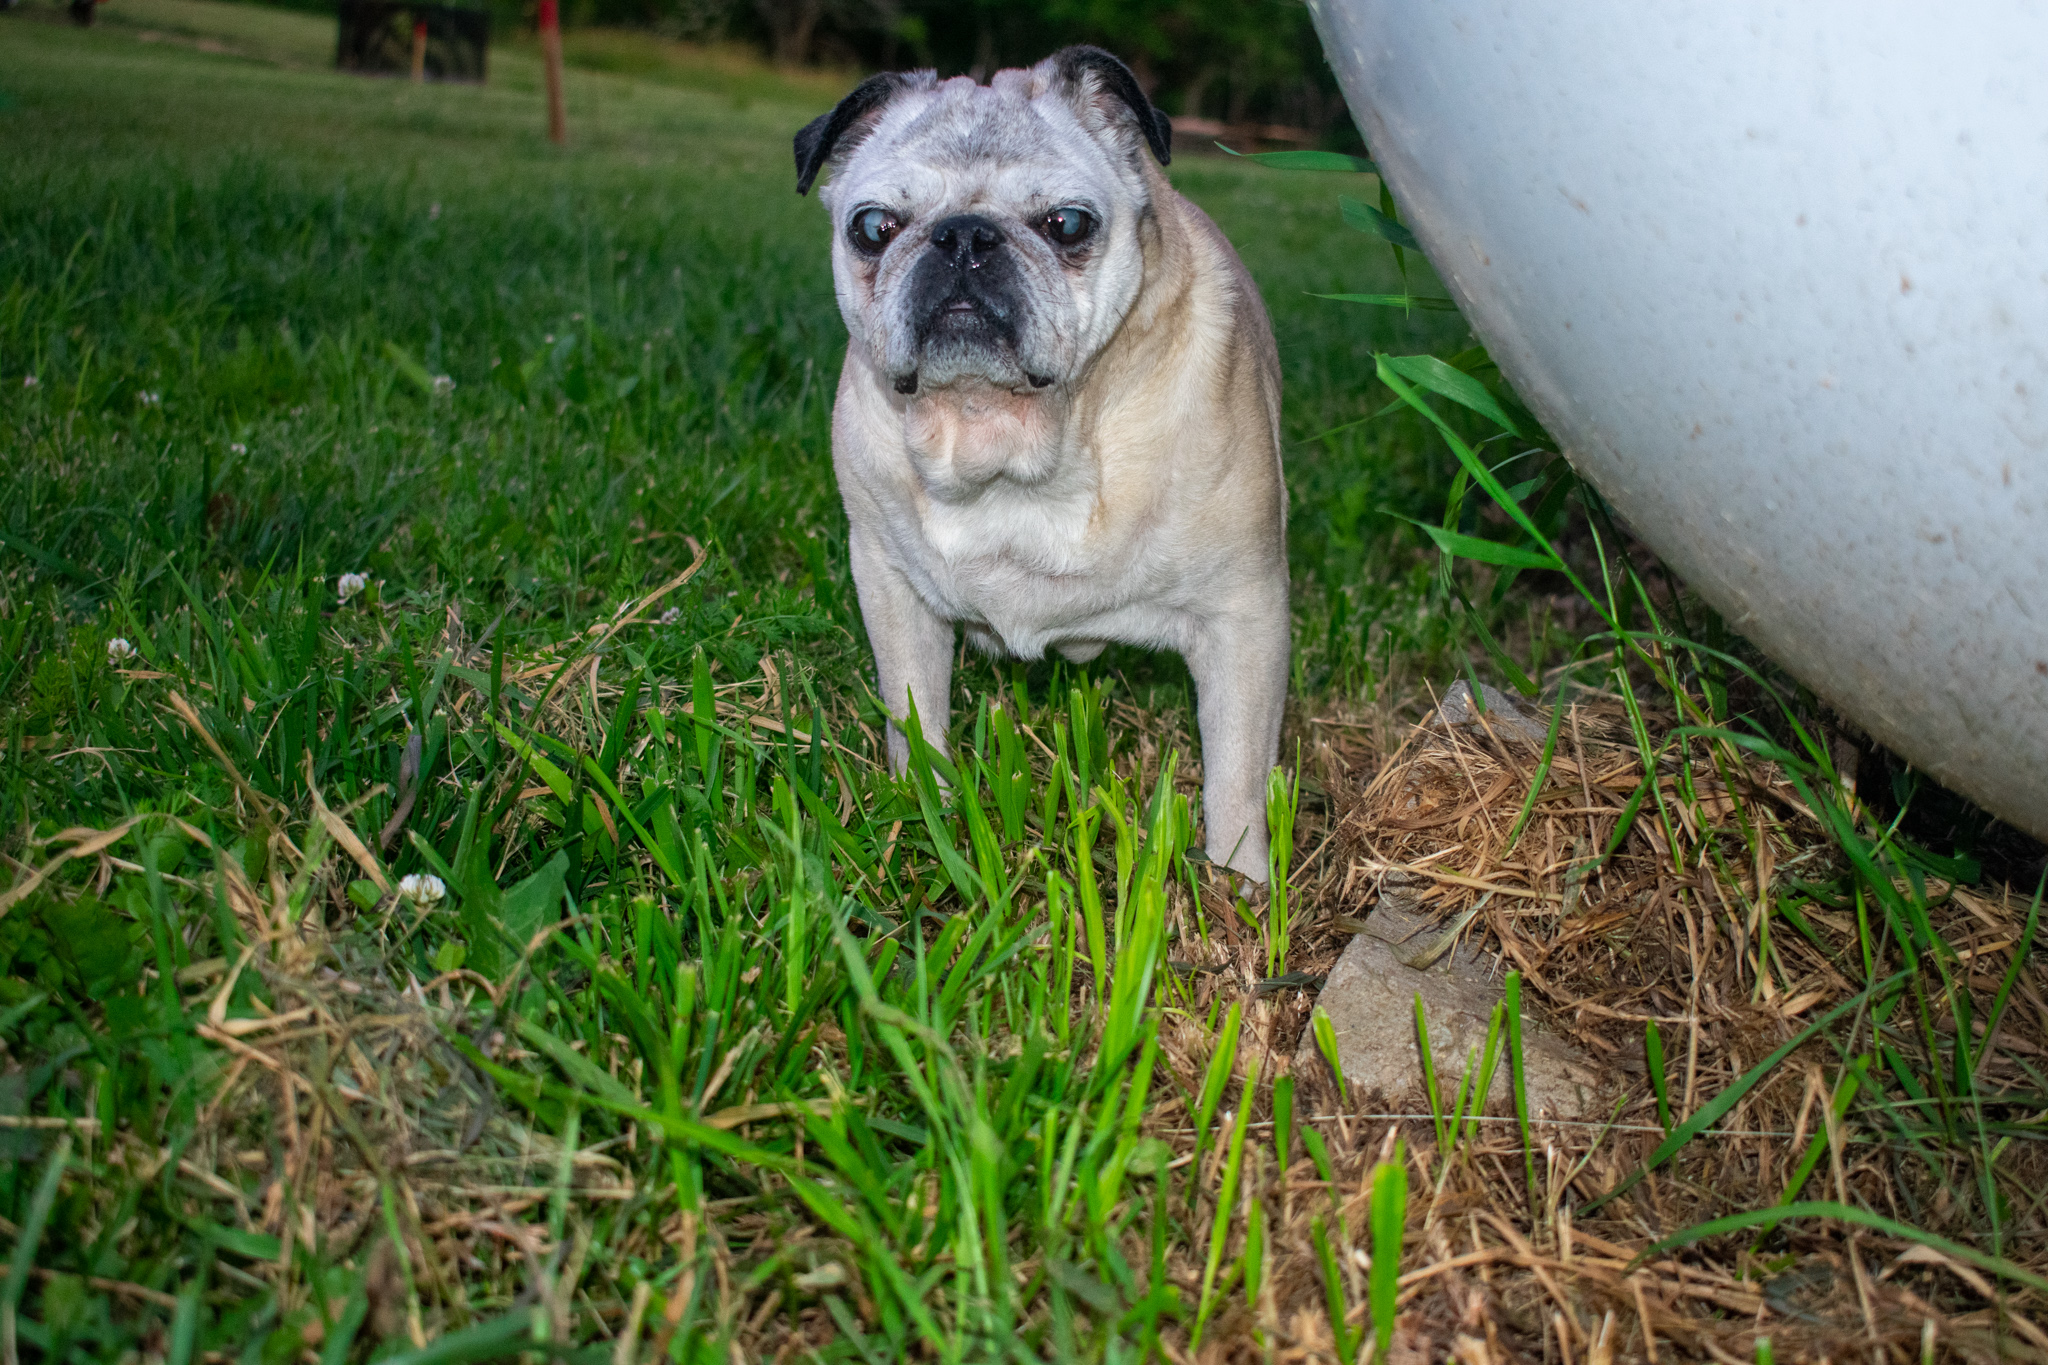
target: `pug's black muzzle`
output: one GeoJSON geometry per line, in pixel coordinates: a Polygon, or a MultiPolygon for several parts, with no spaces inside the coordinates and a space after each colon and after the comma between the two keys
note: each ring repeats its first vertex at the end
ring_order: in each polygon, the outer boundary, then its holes
{"type": "Polygon", "coordinates": [[[1016,262],[1001,226],[986,217],[967,214],[951,216],[932,227],[928,250],[913,270],[908,285],[920,352],[936,342],[971,348],[1016,348],[1023,309],[1019,292],[1016,262]]]}

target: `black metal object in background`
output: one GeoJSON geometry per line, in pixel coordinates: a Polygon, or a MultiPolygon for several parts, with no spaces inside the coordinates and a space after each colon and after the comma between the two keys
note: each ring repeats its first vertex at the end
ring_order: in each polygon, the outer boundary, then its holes
{"type": "Polygon", "coordinates": [[[424,25],[424,76],[435,81],[484,81],[491,16],[487,10],[401,0],[340,0],[336,65],[340,69],[372,74],[408,75],[412,72],[416,27],[424,25]]]}

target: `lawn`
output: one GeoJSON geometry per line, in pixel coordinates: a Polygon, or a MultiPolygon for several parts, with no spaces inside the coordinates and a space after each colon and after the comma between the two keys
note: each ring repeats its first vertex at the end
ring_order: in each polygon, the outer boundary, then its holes
{"type": "MultiPolygon", "coordinates": [[[[571,34],[567,148],[545,142],[538,62],[519,39],[495,48],[487,86],[439,87],[335,75],[328,20],[207,0],[112,0],[90,31],[34,5],[0,16],[0,744],[0,1044],[0,1207],[16,1249],[0,1299],[0,1349],[67,1361],[662,1360],[1353,1357],[1392,1325],[1405,1217],[1418,1254],[1576,1284],[1569,1201],[1618,1186],[1642,1150],[1545,1150],[1510,1122],[1493,1148],[1348,1116],[1342,1080],[1292,1063],[1354,892],[1335,827],[1430,698],[1457,675],[1536,674],[1581,647],[1561,575],[1461,603],[1418,521],[1442,521],[1459,459],[1420,413],[1374,381],[1377,353],[1454,353],[1470,343],[1455,314],[1339,305],[1313,293],[1437,291],[1425,265],[1345,226],[1336,199],[1377,182],[1185,154],[1171,174],[1235,242],[1269,301],[1285,373],[1296,664],[1287,739],[1293,906],[1237,902],[1189,851],[1197,763],[1180,661],[1120,648],[1086,669],[967,661],[957,678],[955,751],[888,779],[829,458],[828,414],[842,346],[819,204],[794,195],[789,137],[848,83],[624,34],[571,34]],[[1443,1199],[1468,1180],[1526,1201],[1483,1250],[1443,1199]]],[[[1953,1044],[2005,1006],[2033,933],[1965,950],[1960,1025],[1813,1051],[1781,1104],[1885,1094],[1864,1053],[1900,1078],[1890,1101],[1929,1104],[1923,1055],[1966,1058],[1907,1136],[1871,1139],[1871,1170],[1915,1142],[1929,1170],[1896,1176],[1917,1220],[2003,1257],[2020,1154],[1969,1155],[1976,1137],[2033,1142],[2035,1078],[1953,1044]],[[1994,1133],[1970,1070],[2005,1085],[1994,1133]]],[[[1734,1061],[1685,1078],[1682,1119],[1809,1021],[1784,1007],[1807,951],[1752,878],[1761,920],[1700,952],[1746,995],[1713,1023],[1734,1061]]],[[[1597,1294],[1551,1305],[1487,1283],[1438,1311],[1436,1359],[1459,1324],[1483,1360],[1599,1351],[1597,1294]]],[[[1855,809],[1788,913],[1866,991],[1914,947],[1857,929],[1865,908],[1855,809]]],[[[1772,1192],[1821,1137],[1811,1105],[1740,1177],[1772,1192]]],[[[1934,855],[1899,863],[1901,923],[1972,873],[1934,855]]],[[[1668,1107],[1663,1076],[1628,1065],[1627,1117],[1642,1128],[1668,1107]]],[[[1720,1215],[1699,1170],[1640,1196],[1720,1215]]],[[[1717,1269],[1722,1317],[1768,1306],[1757,1285],[1717,1269]]],[[[1631,1254],[1687,1220],[1656,1221],[1602,1228],[1631,1254]]],[[[1965,1287],[1913,1284],[1957,1320],[1982,1308],[1965,1287]]],[[[1672,811],[1655,854],[1713,843],[1672,811]]],[[[1828,1193],[1879,1207],[1840,1165],[1828,1193]]],[[[1677,1271],[1664,1348],[1686,1336],[1677,1271]]]]}

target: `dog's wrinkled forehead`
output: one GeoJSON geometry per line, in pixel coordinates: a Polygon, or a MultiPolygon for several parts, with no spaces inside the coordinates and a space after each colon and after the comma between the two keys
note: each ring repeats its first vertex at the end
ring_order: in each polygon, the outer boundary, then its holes
{"type": "Polygon", "coordinates": [[[1125,178],[1116,173],[1129,161],[1120,147],[1103,145],[1063,100],[1051,95],[1026,71],[1002,72],[990,86],[980,86],[965,76],[946,81],[924,96],[910,96],[880,121],[873,135],[856,148],[839,174],[858,182],[870,168],[885,175],[913,167],[940,174],[953,192],[974,188],[964,181],[985,181],[1007,170],[1038,169],[1066,172],[1071,179],[1086,181],[1125,178]]]}
{"type": "Polygon", "coordinates": [[[1107,52],[1086,47],[1065,49],[1033,67],[998,72],[985,87],[963,76],[940,82],[932,71],[887,74],[867,79],[830,112],[805,127],[794,139],[800,194],[830,165],[838,177],[875,164],[922,165],[942,173],[993,163],[1067,165],[1094,179],[1106,172],[1118,178],[1141,179],[1136,162],[1149,151],[1164,165],[1170,158],[1171,123],[1149,104],[1128,69],[1107,52]]]}

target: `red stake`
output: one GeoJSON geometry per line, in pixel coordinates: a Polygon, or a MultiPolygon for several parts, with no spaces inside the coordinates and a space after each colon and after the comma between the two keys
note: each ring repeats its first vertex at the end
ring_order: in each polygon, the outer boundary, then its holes
{"type": "Polygon", "coordinates": [[[558,0],[538,0],[538,25],[543,58],[548,114],[548,137],[556,144],[566,143],[566,123],[563,99],[562,74],[562,52],[558,0]]]}

